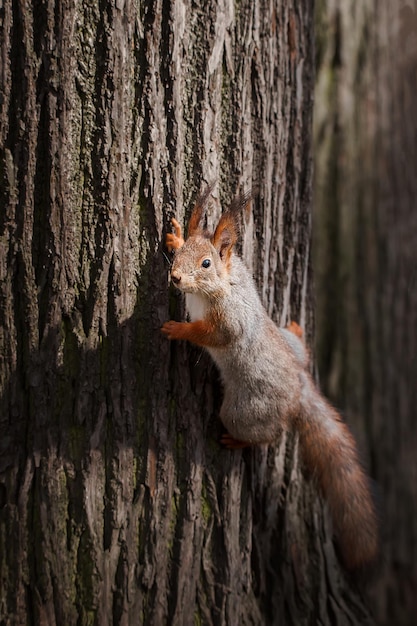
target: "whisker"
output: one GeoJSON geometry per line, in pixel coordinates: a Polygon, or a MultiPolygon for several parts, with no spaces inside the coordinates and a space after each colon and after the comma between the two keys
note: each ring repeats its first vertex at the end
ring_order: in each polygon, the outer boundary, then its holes
{"type": "Polygon", "coordinates": [[[195,363],[195,365],[196,367],[199,363],[204,352],[202,349],[195,363]]]}
{"type": "Polygon", "coordinates": [[[163,255],[169,266],[170,267],[172,267],[172,262],[165,252],[162,252],[163,255]]]}

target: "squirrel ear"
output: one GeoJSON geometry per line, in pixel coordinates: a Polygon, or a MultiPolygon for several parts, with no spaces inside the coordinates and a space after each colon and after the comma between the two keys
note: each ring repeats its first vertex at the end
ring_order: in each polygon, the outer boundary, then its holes
{"type": "Polygon", "coordinates": [[[201,222],[206,209],[209,197],[211,194],[215,185],[214,181],[213,183],[209,184],[205,190],[200,194],[197,200],[193,210],[189,221],[188,230],[188,237],[200,233],[204,230],[201,227],[201,222]]]}
{"type": "Polygon", "coordinates": [[[244,210],[248,211],[250,206],[251,192],[248,192],[237,195],[232,202],[229,208],[221,217],[213,236],[212,235],[211,241],[223,261],[228,264],[233,247],[237,241],[240,230],[239,223],[240,216],[244,210]]]}
{"type": "Polygon", "coordinates": [[[237,240],[237,232],[236,223],[234,217],[230,212],[226,212],[222,216],[218,224],[211,240],[213,245],[219,254],[222,260],[226,263],[229,261],[232,250],[237,240]]]}

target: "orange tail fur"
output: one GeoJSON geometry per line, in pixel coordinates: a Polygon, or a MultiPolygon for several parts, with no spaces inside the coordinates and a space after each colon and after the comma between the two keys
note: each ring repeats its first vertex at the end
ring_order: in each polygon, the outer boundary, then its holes
{"type": "Polygon", "coordinates": [[[306,373],[304,389],[301,397],[302,411],[298,427],[302,456],[308,468],[315,477],[328,503],[343,559],[347,568],[352,569],[366,564],[375,559],[378,548],[378,537],[377,518],[367,479],[359,460],[355,440],[337,412],[314,387],[312,382],[306,373]]]}

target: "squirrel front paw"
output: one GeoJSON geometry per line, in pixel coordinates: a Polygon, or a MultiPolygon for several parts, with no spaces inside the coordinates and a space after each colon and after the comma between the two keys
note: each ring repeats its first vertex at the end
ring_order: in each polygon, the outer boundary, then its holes
{"type": "Polygon", "coordinates": [[[169,340],[176,339],[182,339],[182,333],[180,332],[182,329],[183,323],[174,321],[175,320],[171,320],[164,323],[161,328],[161,332],[165,334],[169,340]]]}

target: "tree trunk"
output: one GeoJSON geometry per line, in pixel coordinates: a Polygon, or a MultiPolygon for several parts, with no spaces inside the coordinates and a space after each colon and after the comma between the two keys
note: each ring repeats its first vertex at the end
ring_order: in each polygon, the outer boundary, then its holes
{"type": "Polygon", "coordinates": [[[319,40],[315,121],[316,150],[315,221],[316,230],[315,269],[319,306],[317,311],[318,351],[322,383],[335,402],[342,406],[362,439],[380,495],[382,537],[380,566],[374,584],[374,604],[378,624],[414,624],[417,613],[417,527],[415,522],[417,513],[417,433],[415,425],[415,410],[417,398],[417,291],[416,287],[417,213],[415,208],[417,148],[417,5],[415,1],[384,2],[327,0],[318,6],[319,40]]]}
{"type": "Polygon", "coordinates": [[[185,223],[198,189],[206,182],[218,179],[210,223],[238,189],[254,188],[253,216],[246,225],[242,249],[245,260],[252,267],[266,307],[277,322],[300,321],[311,338],[312,322],[309,274],[313,58],[311,2],[239,2],[90,2],[6,0],[1,11],[2,47],[1,152],[1,269],[0,606],[1,624],[87,625],[168,624],[363,624],[371,622],[358,595],[340,569],[331,543],[331,531],[313,483],[301,475],[296,439],[289,434],[273,447],[230,453],[219,446],[221,386],[210,359],[192,346],[170,344],[159,331],[164,320],[184,315],[182,299],[168,287],[168,267],[163,240],[171,215],[185,223]]]}

